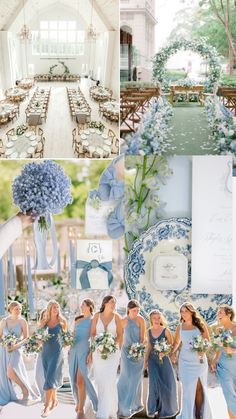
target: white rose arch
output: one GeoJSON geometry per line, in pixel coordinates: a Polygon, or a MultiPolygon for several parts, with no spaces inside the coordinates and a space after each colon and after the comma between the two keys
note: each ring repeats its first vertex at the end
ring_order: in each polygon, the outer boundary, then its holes
{"type": "Polygon", "coordinates": [[[209,67],[209,72],[207,86],[207,90],[212,91],[215,85],[218,81],[220,77],[221,72],[221,68],[219,56],[216,48],[208,44],[207,40],[204,38],[198,38],[200,39],[190,40],[182,39],[174,41],[167,46],[163,48],[154,56],[153,63],[153,77],[156,82],[164,83],[166,79],[166,70],[165,66],[169,58],[180,50],[190,50],[199,54],[208,61],[209,67]]]}

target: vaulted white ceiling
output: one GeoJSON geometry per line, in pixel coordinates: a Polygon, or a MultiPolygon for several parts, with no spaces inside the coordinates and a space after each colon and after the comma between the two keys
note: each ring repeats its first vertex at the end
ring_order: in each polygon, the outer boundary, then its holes
{"type": "Polygon", "coordinates": [[[68,7],[77,11],[85,22],[89,23],[91,18],[91,8],[92,2],[94,7],[93,20],[95,25],[100,23],[101,21],[107,30],[119,30],[119,0],[23,0],[0,0],[0,30],[9,30],[14,23],[20,13],[22,13],[23,5],[25,3],[25,9],[26,21],[31,20],[45,9],[55,7],[55,11],[58,6],[68,7]]]}

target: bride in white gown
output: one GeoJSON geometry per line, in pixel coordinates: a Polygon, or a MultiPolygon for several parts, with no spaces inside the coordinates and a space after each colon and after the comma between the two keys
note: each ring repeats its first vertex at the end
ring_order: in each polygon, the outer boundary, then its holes
{"type": "Polygon", "coordinates": [[[98,410],[96,416],[97,419],[107,419],[111,418],[113,419],[117,418],[118,404],[117,379],[117,371],[120,360],[120,351],[122,343],[122,330],[121,317],[115,312],[116,304],[116,299],[112,296],[106,296],[104,298],[99,312],[94,315],[91,327],[91,337],[95,337],[98,334],[106,331],[117,337],[117,340],[119,348],[115,353],[110,354],[107,360],[102,359],[98,351],[93,352],[93,357],[94,377],[98,395],[98,410]]]}

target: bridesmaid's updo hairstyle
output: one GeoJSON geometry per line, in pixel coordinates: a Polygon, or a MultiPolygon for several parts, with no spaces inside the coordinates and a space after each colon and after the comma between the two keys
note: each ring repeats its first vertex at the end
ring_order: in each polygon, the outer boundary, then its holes
{"type": "MultiPolygon", "coordinates": [[[[201,333],[204,333],[205,327],[204,321],[203,320],[195,308],[191,303],[187,302],[183,304],[182,304],[180,308],[180,315],[181,313],[181,309],[184,308],[186,308],[192,315],[192,323],[195,327],[199,329],[201,333]]],[[[181,314],[181,321],[182,322],[184,322],[181,314]]]]}
{"type": "Polygon", "coordinates": [[[22,308],[22,305],[17,301],[14,301],[10,302],[7,309],[10,314],[11,312],[15,307],[20,306],[18,307],[22,308]]]}
{"type": "Polygon", "coordinates": [[[149,317],[150,325],[153,326],[152,320],[152,316],[156,314],[160,315],[161,319],[160,325],[163,326],[167,325],[167,322],[162,313],[158,310],[153,310],[149,313],[149,317]]]}
{"type": "Polygon", "coordinates": [[[127,307],[127,314],[129,314],[129,310],[135,308],[140,308],[140,306],[137,300],[133,299],[129,301],[127,307]]]}
{"type": "Polygon", "coordinates": [[[101,306],[99,311],[100,313],[104,312],[106,304],[111,300],[116,298],[112,295],[107,295],[109,296],[106,296],[103,298],[101,306]]]}
{"type": "MultiPolygon", "coordinates": [[[[85,303],[87,307],[89,307],[90,312],[91,316],[93,315],[95,306],[94,301],[91,299],[88,298],[81,301],[85,303]]],[[[75,317],[75,321],[79,320],[80,319],[84,318],[84,315],[82,314],[80,315],[79,315],[75,317]]]]}
{"type": "Polygon", "coordinates": [[[230,320],[233,321],[235,316],[235,313],[232,307],[228,305],[224,304],[220,305],[220,307],[219,305],[218,310],[220,309],[224,310],[224,311],[227,316],[229,316],[230,320]]]}

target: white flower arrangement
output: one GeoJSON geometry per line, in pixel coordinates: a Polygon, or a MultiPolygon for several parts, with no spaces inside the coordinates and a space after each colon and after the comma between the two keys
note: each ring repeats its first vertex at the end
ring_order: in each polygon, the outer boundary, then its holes
{"type": "Polygon", "coordinates": [[[104,332],[97,335],[92,339],[90,341],[90,346],[91,352],[95,352],[97,350],[103,360],[107,360],[109,356],[113,353],[115,353],[118,349],[117,339],[112,334],[108,332],[104,332]]]}
{"type": "Polygon", "coordinates": [[[18,343],[20,342],[20,340],[16,335],[15,333],[9,333],[9,334],[2,337],[0,341],[0,345],[6,347],[6,348],[8,352],[12,352],[12,347],[18,343]]]}
{"type": "Polygon", "coordinates": [[[18,126],[17,126],[15,130],[17,136],[21,136],[22,135],[26,132],[28,128],[27,125],[23,124],[18,126]]]}
{"type": "Polygon", "coordinates": [[[171,351],[172,349],[172,345],[168,342],[166,338],[163,338],[159,340],[161,341],[156,340],[154,345],[153,348],[154,352],[158,355],[160,364],[163,364],[163,357],[168,355],[171,351]]]}
{"type": "Polygon", "coordinates": [[[211,347],[211,342],[207,339],[202,336],[203,335],[198,335],[191,340],[189,344],[192,351],[197,352],[199,356],[200,363],[204,363],[203,356],[211,347]]]}
{"type": "Polygon", "coordinates": [[[221,72],[221,67],[218,53],[216,49],[212,46],[208,44],[207,39],[202,37],[203,38],[193,39],[194,40],[180,39],[176,40],[160,50],[155,56],[153,60],[153,73],[155,80],[161,83],[165,83],[166,79],[166,71],[165,66],[169,58],[180,50],[191,50],[201,55],[204,59],[207,57],[209,64],[209,73],[207,90],[212,90],[215,83],[219,80],[221,72]]]}
{"type": "Polygon", "coordinates": [[[218,154],[227,155],[236,155],[236,127],[235,120],[231,112],[226,109],[220,102],[217,98],[212,99],[210,97],[206,99],[205,106],[205,110],[208,120],[209,128],[210,126],[212,140],[215,144],[215,150],[218,154]]]}
{"type": "Polygon", "coordinates": [[[68,346],[72,346],[74,344],[75,338],[74,333],[70,331],[65,331],[67,332],[63,332],[61,335],[62,346],[64,347],[68,346]]]}
{"type": "Polygon", "coordinates": [[[160,101],[153,101],[150,111],[146,113],[141,122],[137,131],[132,135],[128,137],[125,141],[126,142],[125,149],[126,154],[135,155],[139,155],[143,156],[148,154],[157,155],[161,155],[168,150],[168,143],[167,141],[170,135],[170,131],[171,129],[168,124],[173,115],[173,109],[169,102],[165,100],[160,101]]]}
{"type": "Polygon", "coordinates": [[[88,126],[90,128],[98,129],[102,132],[103,132],[105,127],[103,123],[100,121],[91,121],[88,126]]]}
{"type": "MultiPolygon", "coordinates": [[[[231,330],[220,328],[218,332],[217,333],[213,333],[211,337],[212,346],[215,350],[219,350],[225,348],[235,348],[236,350],[236,337],[234,336],[233,335],[231,330]]],[[[232,354],[228,353],[227,356],[228,358],[232,358],[232,354]]]]}
{"type": "Polygon", "coordinates": [[[146,347],[144,344],[137,342],[138,343],[133,343],[133,344],[128,346],[128,358],[132,359],[132,360],[137,362],[144,358],[145,350],[146,352],[146,347]]]}

